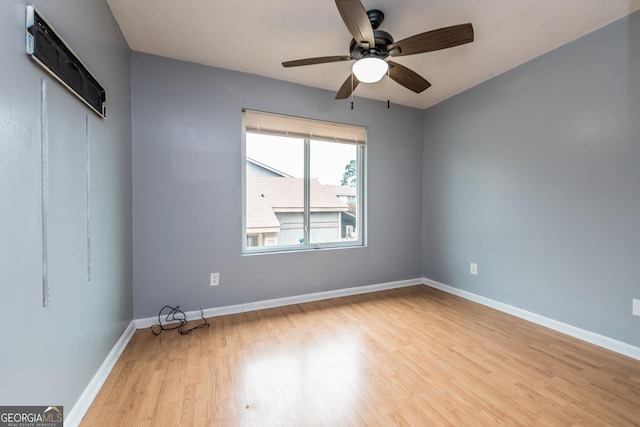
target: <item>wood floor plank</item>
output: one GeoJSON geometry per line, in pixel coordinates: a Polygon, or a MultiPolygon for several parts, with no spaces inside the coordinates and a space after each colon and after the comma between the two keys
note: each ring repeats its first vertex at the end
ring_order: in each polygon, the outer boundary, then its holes
{"type": "Polygon", "coordinates": [[[219,317],[210,319],[211,326],[184,336],[169,330],[156,337],[148,330],[137,330],[82,421],[82,426],[364,426],[477,426],[640,425],[640,362],[608,351],[514,317],[428,287],[418,286],[219,317]]]}

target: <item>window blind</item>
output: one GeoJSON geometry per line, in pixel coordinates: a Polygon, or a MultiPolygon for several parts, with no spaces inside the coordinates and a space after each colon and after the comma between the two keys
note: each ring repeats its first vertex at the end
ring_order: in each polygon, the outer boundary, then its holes
{"type": "Polygon", "coordinates": [[[366,137],[366,128],[361,126],[351,125],[278,114],[245,109],[243,109],[245,130],[248,132],[309,139],[360,145],[364,145],[366,137]]]}

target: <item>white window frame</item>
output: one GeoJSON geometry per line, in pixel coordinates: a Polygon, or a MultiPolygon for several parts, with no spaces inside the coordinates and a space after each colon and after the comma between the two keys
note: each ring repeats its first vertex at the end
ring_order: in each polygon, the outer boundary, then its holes
{"type": "Polygon", "coordinates": [[[366,228],[366,127],[360,126],[336,123],[263,112],[252,110],[242,109],[241,156],[241,182],[242,227],[241,234],[243,255],[349,248],[366,247],[366,228]],[[304,243],[299,245],[267,246],[248,246],[246,230],[246,184],[246,133],[261,133],[294,138],[304,139],[304,243]],[[357,146],[356,206],[357,218],[356,228],[357,238],[351,241],[341,241],[321,243],[309,243],[310,229],[310,147],[313,140],[353,144],[357,146]],[[265,127],[255,123],[264,118],[265,127]],[[290,124],[290,127],[283,127],[282,123],[290,124]],[[251,115],[247,121],[247,114],[251,115]]]}

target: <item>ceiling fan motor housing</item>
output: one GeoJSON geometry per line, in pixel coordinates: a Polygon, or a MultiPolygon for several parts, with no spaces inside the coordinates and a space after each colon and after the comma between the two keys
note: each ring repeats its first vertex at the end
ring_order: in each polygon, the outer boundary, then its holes
{"type": "Polygon", "coordinates": [[[375,47],[365,48],[358,45],[354,39],[351,40],[349,51],[352,59],[360,59],[366,57],[377,57],[383,59],[389,56],[389,52],[386,48],[394,42],[393,37],[388,32],[381,30],[374,30],[375,47]]]}

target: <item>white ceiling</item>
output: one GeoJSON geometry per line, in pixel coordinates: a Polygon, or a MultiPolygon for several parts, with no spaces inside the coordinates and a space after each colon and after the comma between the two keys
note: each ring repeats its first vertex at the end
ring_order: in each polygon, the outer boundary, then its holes
{"type": "MultiPolygon", "coordinates": [[[[235,70],[325,89],[335,92],[350,73],[351,61],[289,68],[282,67],[281,61],[323,56],[347,55],[351,36],[343,23],[333,0],[107,0],[132,50],[218,67],[235,70]]],[[[385,20],[380,28],[392,34],[395,40],[442,27],[470,22],[474,25],[475,39],[473,43],[435,52],[395,58],[396,62],[411,68],[432,83],[431,87],[418,95],[393,82],[387,84],[386,79],[376,84],[360,84],[354,95],[420,108],[426,108],[640,9],[640,0],[362,0],[366,9],[381,9],[385,14],[385,20]]]]}

